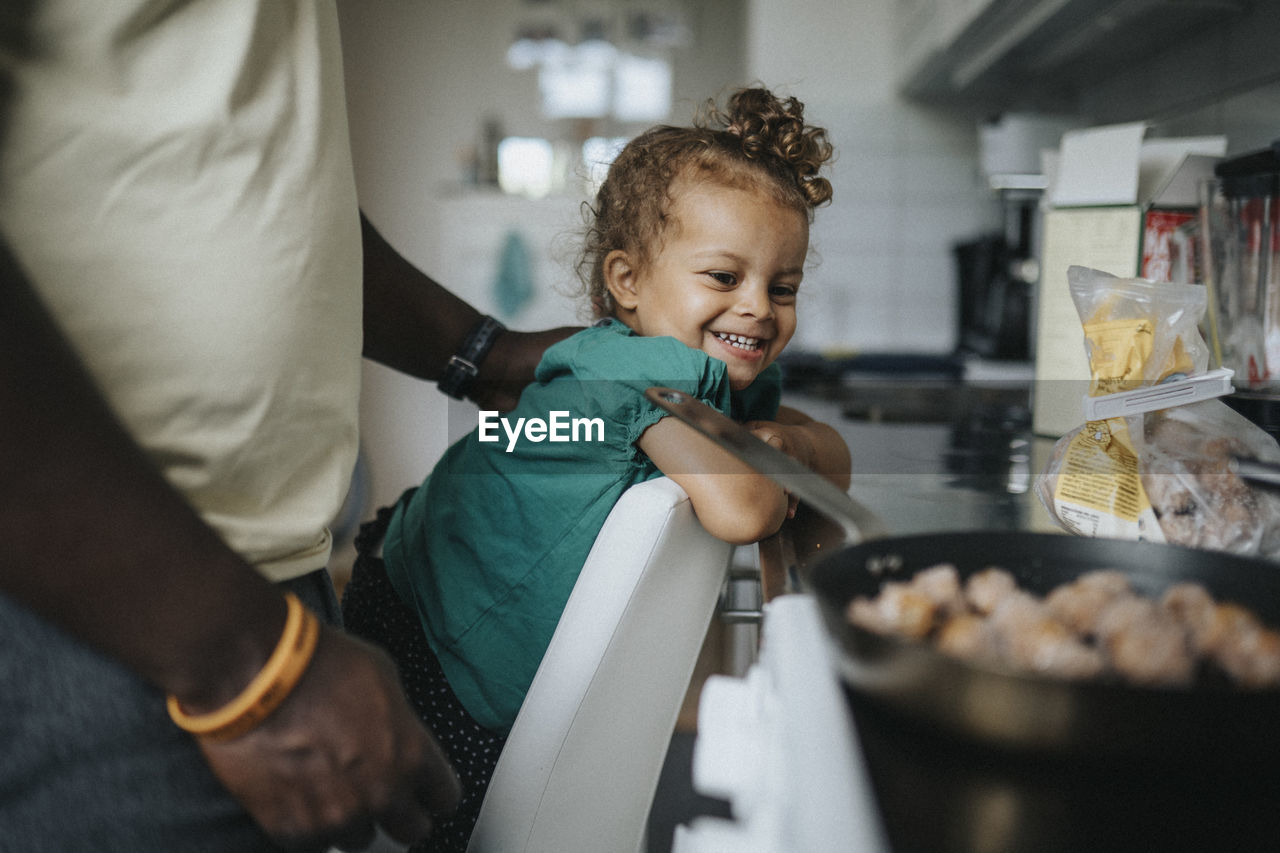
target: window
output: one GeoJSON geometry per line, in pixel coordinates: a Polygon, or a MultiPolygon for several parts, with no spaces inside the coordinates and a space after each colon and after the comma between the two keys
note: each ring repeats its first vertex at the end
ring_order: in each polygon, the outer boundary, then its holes
{"type": "Polygon", "coordinates": [[[523,137],[506,137],[498,144],[498,178],[500,187],[504,192],[537,198],[545,196],[552,191],[555,173],[553,147],[547,139],[523,137]]]}

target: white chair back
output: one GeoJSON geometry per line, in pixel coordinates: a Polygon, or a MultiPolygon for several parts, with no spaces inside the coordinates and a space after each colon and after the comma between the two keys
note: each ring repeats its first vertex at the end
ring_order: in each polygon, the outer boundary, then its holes
{"type": "Polygon", "coordinates": [[[673,729],[728,568],[733,546],[710,536],[697,521],[686,493],[672,480],[662,477],[630,488],[611,512],[589,555],[496,766],[469,848],[470,853],[626,853],[643,850],[648,815],[673,729]]]}

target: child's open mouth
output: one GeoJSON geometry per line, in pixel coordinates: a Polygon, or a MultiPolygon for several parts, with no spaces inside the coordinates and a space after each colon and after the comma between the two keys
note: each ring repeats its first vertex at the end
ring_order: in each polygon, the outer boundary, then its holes
{"type": "Polygon", "coordinates": [[[747,351],[755,351],[759,349],[762,343],[761,339],[726,333],[714,332],[713,334],[722,341],[734,348],[747,351]]]}

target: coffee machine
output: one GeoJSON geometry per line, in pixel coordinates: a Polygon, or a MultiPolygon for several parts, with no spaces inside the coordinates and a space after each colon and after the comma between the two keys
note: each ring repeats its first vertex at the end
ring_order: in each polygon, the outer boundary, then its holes
{"type": "Polygon", "coordinates": [[[1042,198],[1047,186],[1044,152],[1058,148],[1063,132],[1080,124],[1077,117],[1034,113],[1005,113],[982,122],[978,129],[981,171],[998,205],[999,225],[990,232],[952,246],[957,276],[958,351],[961,356],[1004,361],[1030,361],[1033,353],[1034,295],[1039,276],[1038,247],[1042,198]]]}
{"type": "Polygon", "coordinates": [[[960,355],[1003,361],[1025,361],[1031,359],[1032,293],[1039,274],[1034,243],[1042,187],[1038,180],[1026,180],[1016,185],[996,187],[1001,211],[1002,229],[953,245],[957,279],[957,338],[960,355]]]}

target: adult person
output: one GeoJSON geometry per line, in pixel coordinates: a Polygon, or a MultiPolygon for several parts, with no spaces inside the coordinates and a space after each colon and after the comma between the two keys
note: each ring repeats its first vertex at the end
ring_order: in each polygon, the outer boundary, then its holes
{"type": "MultiPolygon", "coordinates": [[[[360,352],[426,379],[440,379],[451,354],[475,341],[480,315],[406,263],[358,213],[347,138],[336,15],[330,3],[229,0],[0,2],[7,126],[0,169],[0,636],[0,848],[29,851],[359,849],[379,827],[399,842],[419,840],[457,802],[457,781],[430,733],[416,720],[384,653],[306,615],[338,613],[324,567],[331,547],[325,525],[342,500],[355,457],[360,352]]],[[[471,394],[502,408],[553,333],[499,336],[471,394]]]]}

